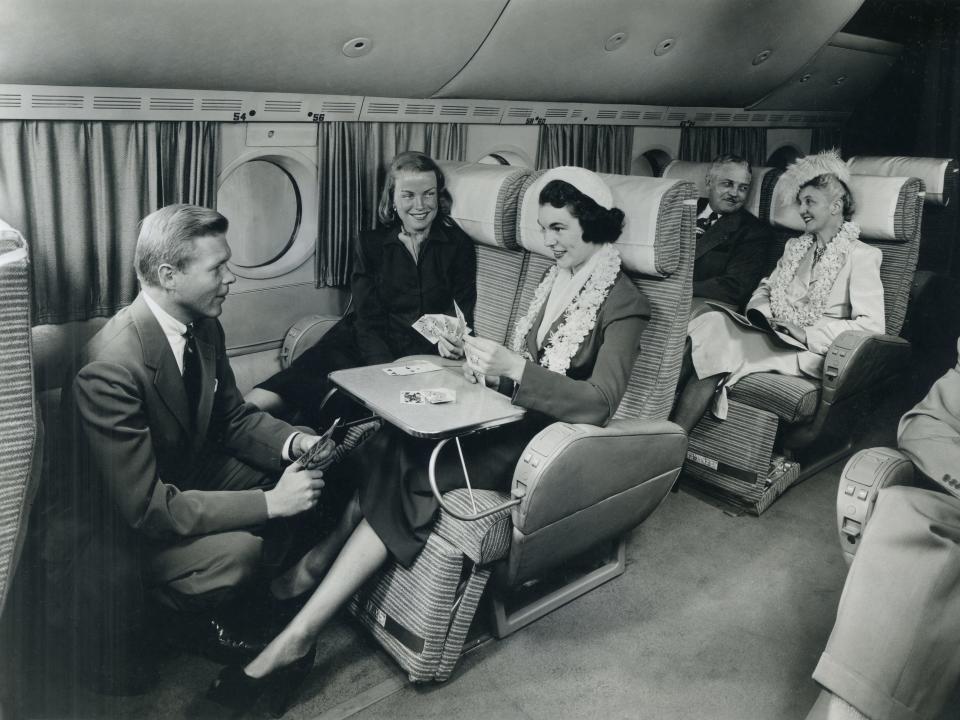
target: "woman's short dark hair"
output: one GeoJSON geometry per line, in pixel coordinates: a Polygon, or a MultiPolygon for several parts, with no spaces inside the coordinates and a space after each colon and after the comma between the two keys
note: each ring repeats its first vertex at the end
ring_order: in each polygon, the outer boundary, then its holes
{"type": "Polygon", "coordinates": [[[619,208],[606,209],[596,203],[593,199],[566,181],[556,179],[547,183],[541,191],[539,197],[539,205],[549,204],[555,208],[567,208],[571,215],[579,220],[582,231],[582,237],[584,241],[598,244],[611,243],[617,240],[621,234],[625,215],[619,208]]]}
{"type": "Polygon", "coordinates": [[[856,209],[855,203],[850,189],[844,181],[832,173],[825,173],[817,176],[805,182],[798,191],[798,201],[800,192],[807,187],[813,187],[822,191],[830,197],[841,201],[843,218],[846,222],[851,220],[856,209]]]}
{"type": "Polygon", "coordinates": [[[433,172],[436,177],[439,215],[449,215],[452,199],[445,185],[445,177],[443,171],[433,159],[424,153],[416,151],[405,151],[397,155],[389,166],[378,206],[378,216],[381,222],[388,226],[397,220],[393,204],[393,195],[396,184],[397,175],[401,172],[433,172]]]}

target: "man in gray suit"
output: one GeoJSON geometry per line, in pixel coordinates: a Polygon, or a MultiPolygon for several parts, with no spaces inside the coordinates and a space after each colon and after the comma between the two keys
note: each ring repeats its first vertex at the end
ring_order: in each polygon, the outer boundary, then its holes
{"type": "Polygon", "coordinates": [[[217,319],[235,278],[228,266],[227,219],[213,210],[189,205],[171,205],[154,212],[143,221],[134,260],[142,291],[133,303],[111,319],[82,351],[72,383],[64,387],[64,415],[72,424],[74,473],[64,478],[56,499],[60,520],[48,543],[48,557],[72,557],[81,623],[115,630],[119,638],[92,638],[109,664],[117,646],[129,643],[134,656],[144,628],[154,621],[144,615],[147,596],[164,609],[164,626],[162,635],[185,638],[196,649],[226,659],[257,649],[232,636],[216,612],[278,565],[289,543],[289,534],[279,521],[314,509],[323,487],[322,469],[293,463],[320,440],[244,403],[227,358],[223,329],[217,319]]]}

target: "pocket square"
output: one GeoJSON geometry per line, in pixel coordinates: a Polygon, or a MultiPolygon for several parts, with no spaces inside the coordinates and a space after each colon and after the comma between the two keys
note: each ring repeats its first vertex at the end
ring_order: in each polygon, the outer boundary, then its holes
{"type": "Polygon", "coordinates": [[[218,379],[216,378],[214,378],[213,389],[213,391],[215,394],[218,388],[218,379]]]}

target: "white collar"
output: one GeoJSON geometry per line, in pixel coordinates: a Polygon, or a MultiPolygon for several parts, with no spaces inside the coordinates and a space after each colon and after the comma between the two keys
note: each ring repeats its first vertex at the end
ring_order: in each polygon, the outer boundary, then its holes
{"type": "Polygon", "coordinates": [[[184,337],[187,327],[163,309],[151,296],[149,291],[145,288],[141,290],[141,295],[160,326],[166,338],[175,360],[181,373],[183,372],[183,358],[186,341],[184,337]]]}
{"type": "Polygon", "coordinates": [[[547,300],[543,319],[537,331],[537,344],[541,349],[547,333],[555,321],[560,317],[583,287],[599,261],[601,245],[583,264],[575,273],[568,269],[557,268],[557,275],[547,300]]]}

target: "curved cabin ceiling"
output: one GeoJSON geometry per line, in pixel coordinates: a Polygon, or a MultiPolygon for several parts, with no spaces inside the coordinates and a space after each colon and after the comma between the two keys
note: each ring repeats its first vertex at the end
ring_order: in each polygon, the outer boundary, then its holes
{"type": "Polygon", "coordinates": [[[496,21],[507,0],[1,0],[0,11],[0,83],[116,87],[135,87],[428,97],[451,78],[469,60],[496,21]],[[366,54],[351,58],[342,53],[345,42],[362,37],[372,41],[366,54]]]}
{"type": "Polygon", "coordinates": [[[0,84],[224,90],[415,98],[452,98],[703,106],[746,107],[767,97],[804,67],[859,8],[863,0],[482,0],[83,0],[5,0],[0,11],[0,84]],[[348,44],[356,37],[369,41],[356,49],[348,44]]]}

